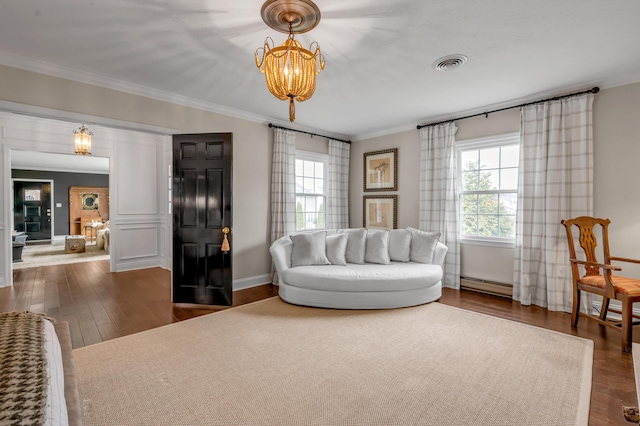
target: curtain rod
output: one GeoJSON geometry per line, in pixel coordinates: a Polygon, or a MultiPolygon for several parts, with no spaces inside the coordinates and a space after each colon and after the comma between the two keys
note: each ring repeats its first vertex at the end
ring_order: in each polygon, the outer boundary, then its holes
{"type": "Polygon", "coordinates": [[[417,128],[418,130],[425,127],[433,126],[446,123],[455,121],[474,117],[483,115],[488,116],[488,114],[493,113],[499,112],[515,108],[521,108],[527,106],[545,102],[558,100],[571,97],[578,96],[583,94],[592,93],[596,94],[600,91],[599,87],[594,87],[591,89],[580,92],[564,95],[554,97],[536,101],[526,103],[514,106],[508,107],[503,108],[490,111],[447,120],[442,121],[423,125],[418,125],[417,128]]]}
{"type": "Polygon", "coordinates": [[[351,142],[346,140],[343,140],[331,137],[305,131],[293,129],[275,125],[269,122],[268,127],[270,128],[274,128],[287,130],[301,133],[308,134],[312,136],[317,136],[342,142],[346,143],[351,144],[351,142]]]}

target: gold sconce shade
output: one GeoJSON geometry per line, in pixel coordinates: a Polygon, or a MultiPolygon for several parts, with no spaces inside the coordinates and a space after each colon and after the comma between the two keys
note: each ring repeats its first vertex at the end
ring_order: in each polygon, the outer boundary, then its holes
{"type": "Polygon", "coordinates": [[[303,48],[301,44],[294,39],[294,34],[305,32],[316,26],[320,19],[320,12],[315,4],[309,0],[298,0],[298,2],[290,0],[270,0],[263,5],[262,16],[266,24],[278,31],[283,32],[286,27],[288,31],[288,37],[281,46],[275,47],[273,39],[267,37],[262,48],[257,49],[255,54],[256,66],[264,74],[268,90],[276,97],[281,100],[289,100],[289,118],[292,123],[295,119],[295,106],[294,101],[302,102],[310,98],[316,90],[316,76],[324,69],[325,61],[317,42],[313,42],[308,50],[303,48]]]}
{"type": "Polygon", "coordinates": [[[75,142],[75,153],[82,155],[91,155],[92,132],[88,131],[83,125],[77,130],[73,130],[75,142]]]}

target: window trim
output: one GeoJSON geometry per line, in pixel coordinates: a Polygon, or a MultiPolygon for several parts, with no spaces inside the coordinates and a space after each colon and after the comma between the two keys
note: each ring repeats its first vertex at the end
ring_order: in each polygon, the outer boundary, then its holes
{"type": "MultiPolygon", "coordinates": [[[[324,164],[323,169],[323,192],[325,211],[325,224],[324,228],[306,229],[297,230],[297,223],[294,216],[294,221],[296,224],[296,233],[308,232],[312,232],[320,230],[327,230],[326,215],[328,195],[327,191],[329,156],[330,155],[321,153],[296,149],[295,152],[295,160],[303,160],[317,162],[321,162],[324,164]]],[[[297,192],[293,193],[297,199],[298,196],[306,196],[313,195],[317,196],[320,194],[300,194],[297,192]]],[[[297,176],[294,170],[294,180],[297,176]]]]}
{"type": "MultiPolygon", "coordinates": [[[[462,173],[461,154],[462,151],[482,149],[512,145],[520,145],[520,132],[511,132],[492,136],[455,141],[455,146],[457,158],[457,178],[461,186],[462,173]]],[[[460,243],[464,245],[475,245],[499,247],[515,247],[515,238],[480,236],[466,236],[462,234],[460,229],[458,229],[460,243]]],[[[459,201],[462,192],[461,188],[458,186],[457,195],[459,201]]],[[[488,191],[480,191],[479,192],[485,193],[488,191]]]]}

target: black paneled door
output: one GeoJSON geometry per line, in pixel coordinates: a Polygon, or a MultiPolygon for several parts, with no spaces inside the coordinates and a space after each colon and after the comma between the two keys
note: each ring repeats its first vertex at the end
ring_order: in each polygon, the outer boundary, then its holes
{"type": "Polygon", "coordinates": [[[228,306],[232,304],[232,271],[231,252],[233,248],[231,233],[227,233],[230,251],[222,252],[222,245],[224,238],[223,230],[232,228],[232,133],[214,133],[212,134],[186,134],[173,136],[173,176],[172,180],[173,228],[173,290],[172,299],[174,303],[191,303],[228,306]]]}
{"type": "Polygon", "coordinates": [[[51,182],[13,180],[14,190],[14,229],[20,232],[27,232],[29,241],[38,240],[51,240],[51,182]]]}

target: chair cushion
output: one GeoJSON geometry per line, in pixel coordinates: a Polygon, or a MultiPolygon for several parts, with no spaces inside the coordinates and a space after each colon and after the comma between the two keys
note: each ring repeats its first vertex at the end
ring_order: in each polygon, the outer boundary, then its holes
{"type": "MultiPolygon", "coordinates": [[[[626,294],[630,296],[640,296],[640,279],[629,278],[618,276],[612,276],[612,281],[616,287],[617,292],[626,294]]],[[[579,280],[580,283],[603,289],[605,288],[605,280],[603,275],[593,275],[589,276],[585,276],[579,280]]]]}

